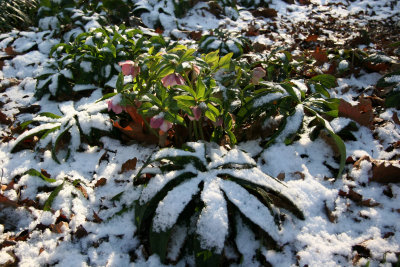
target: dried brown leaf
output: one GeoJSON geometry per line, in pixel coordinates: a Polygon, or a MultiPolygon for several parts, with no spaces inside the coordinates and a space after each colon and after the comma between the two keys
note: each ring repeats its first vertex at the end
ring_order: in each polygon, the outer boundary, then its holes
{"type": "Polygon", "coordinates": [[[400,183],[400,162],[398,161],[381,161],[375,160],[374,162],[373,160],[372,172],[372,176],[370,180],[371,181],[382,183],[400,183]]]}
{"type": "Polygon", "coordinates": [[[136,168],[137,160],[136,156],[135,158],[128,160],[123,164],[122,163],[121,171],[118,173],[120,174],[124,173],[128,171],[135,170],[136,168]]]}
{"type": "Polygon", "coordinates": [[[103,177],[101,178],[96,182],[95,187],[105,186],[104,185],[106,184],[107,180],[107,179],[103,177]]]}
{"type": "Polygon", "coordinates": [[[349,103],[342,99],[340,99],[339,110],[339,116],[349,118],[357,122],[361,125],[365,126],[369,128],[372,128],[373,120],[374,115],[373,117],[372,105],[371,100],[361,97],[360,96],[359,103],[357,106],[353,106],[349,103]]]}

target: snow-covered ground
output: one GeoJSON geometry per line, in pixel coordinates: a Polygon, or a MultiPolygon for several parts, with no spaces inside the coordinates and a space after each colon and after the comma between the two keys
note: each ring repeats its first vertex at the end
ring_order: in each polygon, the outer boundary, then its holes
{"type": "MultiPolygon", "coordinates": [[[[100,138],[101,146],[82,145],[80,149],[72,153],[67,161],[57,165],[47,147],[34,151],[27,149],[11,153],[13,146],[18,135],[3,119],[0,129],[2,139],[0,146],[1,197],[0,206],[0,266],[15,262],[22,266],[44,266],[48,265],[69,266],[161,266],[158,255],[147,255],[136,233],[134,208],[117,217],[113,215],[140,197],[142,188],[133,186],[132,179],[149,156],[158,151],[157,147],[138,144],[125,144],[107,137],[100,138]],[[26,173],[29,169],[44,170],[56,181],[52,183],[26,173]],[[62,185],[52,204],[50,212],[40,209],[55,187],[62,185]],[[122,165],[133,157],[138,159],[135,170],[122,170],[122,165]],[[121,192],[125,192],[119,200],[112,199],[121,192]],[[80,179],[80,187],[72,184],[80,179]]],[[[280,251],[262,248],[261,252],[272,266],[390,266],[400,263],[400,171],[396,183],[380,183],[372,181],[378,159],[399,169],[400,135],[400,112],[395,109],[387,109],[375,114],[375,120],[380,122],[373,130],[361,125],[353,134],[356,141],[346,140],[347,162],[343,178],[335,179],[331,169],[339,167],[333,157],[337,152],[321,138],[311,141],[305,132],[299,140],[288,146],[282,143],[276,143],[263,152],[257,162],[260,169],[271,176],[279,177],[298,192],[297,205],[304,211],[305,221],[290,216],[285,219],[279,234],[280,251]]],[[[318,40],[324,42],[331,40],[336,45],[343,45],[354,39],[363,27],[375,21],[386,20],[397,33],[400,21],[400,3],[396,1],[365,1],[311,0],[310,4],[291,4],[278,0],[273,0],[270,6],[278,12],[273,18],[255,17],[247,10],[240,11],[236,20],[222,16],[220,20],[207,11],[205,2],[200,2],[181,20],[167,14],[173,6],[152,1],[156,7],[154,13],[143,13],[142,19],[150,28],[158,16],[166,34],[185,39],[190,31],[206,31],[221,27],[240,32],[247,31],[250,24],[264,33],[250,38],[268,49],[283,45],[295,50],[310,34],[310,30],[321,24],[318,40]],[[158,13],[158,5],[164,9],[164,13],[158,13]]],[[[18,54],[6,60],[0,73],[1,83],[1,111],[15,125],[32,119],[37,112],[52,112],[72,119],[78,110],[99,110],[108,108],[105,102],[94,103],[101,98],[101,89],[95,90],[92,95],[77,102],[59,103],[51,101],[47,95],[40,100],[35,99],[36,77],[41,72],[49,58],[50,47],[59,42],[49,31],[12,32],[1,36],[0,48],[4,50],[11,45],[18,54]]],[[[339,78],[337,87],[332,90],[332,95],[355,105],[360,94],[369,95],[383,73],[362,73],[339,78]]],[[[242,223],[235,242],[243,258],[238,266],[259,266],[255,252],[261,247],[260,241],[246,225],[242,223]]],[[[104,129],[111,127],[107,116],[87,113],[80,122],[84,127],[97,126],[104,129]]],[[[256,140],[237,145],[252,156],[262,151],[256,140]]],[[[331,122],[333,128],[338,131],[349,123],[349,119],[340,117],[331,122]]],[[[379,50],[380,43],[364,45],[372,51],[379,50]]],[[[184,259],[177,263],[180,267],[192,263],[192,259],[184,259]]],[[[88,22],[87,28],[97,25],[93,20],[88,22]]],[[[394,41],[399,41],[400,36],[392,36],[394,41]]]]}

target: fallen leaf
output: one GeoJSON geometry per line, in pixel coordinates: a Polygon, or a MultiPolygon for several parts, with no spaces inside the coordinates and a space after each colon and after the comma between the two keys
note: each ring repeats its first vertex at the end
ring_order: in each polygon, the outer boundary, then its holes
{"type": "Polygon", "coordinates": [[[371,181],[382,183],[400,183],[400,165],[399,161],[381,161],[375,160],[373,161],[372,172],[372,176],[370,180],[371,181]]]}
{"type": "Polygon", "coordinates": [[[109,156],[106,150],[100,158],[98,162],[99,166],[100,165],[102,161],[106,161],[109,162],[109,156]]]}
{"type": "Polygon", "coordinates": [[[157,144],[158,142],[158,138],[154,135],[149,133],[145,133],[143,128],[141,124],[133,122],[133,121],[129,122],[127,126],[123,127],[118,122],[114,121],[116,122],[113,122],[113,126],[117,128],[131,139],[142,142],[152,144],[157,144]]]}
{"type": "Polygon", "coordinates": [[[55,233],[59,233],[57,234],[63,233],[63,229],[62,229],[64,225],[67,228],[69,228],[69,224],[66,222],[62,221],[58,223],[54,225],[55,224],[51,224],[50,226],[50,230],[55,233]]]}
{"type": "Polygon", "coordinates": [[[41,170],[41,175],[42,173],[45,177],[50,178],[51,178],[51,176],[46,170],[42,169],[41,170]]]}
{"type": "Polygon", "coordinates": [[[373,126],[373,116],[372,105],[371,100],[360,97],[359,99],[359,103],[357,106],[353,106],[349,103],[342,99],[340,99],[339,110],[339,116],[349,118],[355,121],[361,125],[370,128],[374,127],[373,126]]]}
{"type": "Polygon", "coordinates": [[[88,199],[88,195],[87,190],[80,184],[78,184],[74,187],[77,189],[82,192],[83,196],[87,199],[88,199]]]}
{"type": "Polygon", "coordinates": [[[336,217],[328,206],[326,202],[326,200],[324,204],[325,212],[328,218],[331,223],[335,223],[337,221],[337,217],[336,217]]]}
{"type": "Polygon", "coordinates": [[[379,63],[365,62],[364,66],[368,69],[372,71],[379,72],[383,72],[389,69],[390,67],[391,66],[387,63],[379,63]]]}
{"type": "Polygon", "coordinates": [[[0,205],[3,205],[11,207],[19,207],[18,203],[9,199],[2,194],[0,194],[0,205]]]}
{"type": "Polygon", "coordinates": [[[106,184],[107,180],[107,179],[103,177],[101,178],[96,182],[95,187],[105,186],[104,185],[106,184]]]}
{"type": "Polygon", "coordinates": [[[200,40],[202,36],[202,32],[200,31],[191,31],[189,34],[190,38],[194,40],[194,41],[198,41],[200,40]]]}
{"type": "Polygon", "coordinates": [[[275,9],[269,8],[265,8],[259,7],[261,8],[256,9],[251,12],[252,13],[254,17],[258,17],[271,18],[276,17],[278,13],[277,12],[275,9]]]}
{"type": "Polygon", "coordinates": [[[9,47],[6,47],[4,51],[5,51],[7,55],[14,56],[18,55],[18,54],[14,49],[12,46],[7,46],[9,47]]]}
{"type": "Polygon", "coordinates": [[[278,174],[276,178],[280,180],[280,181],[284,181],[285,177],[285,173],[283,172],[282,172],[278,174]]]}
{"type": "Polygon", "coordinates": [[[11,123],[12,121],[11,119],[6,116],[8,115],[5,115],[1,110],[0,112],[0,122],[1,124],[5,124],[7,125],[11,123]]]}
{"type": "Polygon", "coordinates": [[[164,30],[161,28],[159,27],[155,29],[155,33],[159,34],[163,34],[164,30]]]}
{"type": "Polygon", "coordinates": [[[75,237],[79,239],[80,239],[88,235],[88,233],[86,229],[81,225],[80,224],[77,228],[76,232],[75,233],[75,237]]]}
{"type": "Polygon", "coordinates": [[[318,39],[319,35],[313,34],[311,35],[309,35],[306,39],[305,41],[308,42],[316,42],[318,39]]]}
{"type": "Polygon", "coordinates": [[[355,202],[359,203],[361,202],[363,197],[362,196],[362,195],[356,192],[352,189],[351,188],[347,194],[347,197],[355,202]]]}
{"type": "Polygon", "coordinates": [[[97,213],[93,211],[93,216],[94,220],[93,221],[97,223],[100,223],[104,221],[99,217],[97,213]]]}
{"type": "Polygon", "coordinates": [[[314,57],[318,64],[320,64],[320,65],[329,61],[329,59],[325,50],[321,50],[319,46],[317,46],[314,52],[311,52],[311,55],[314,57]]]}
{"type": "Polygon", "coordinates": [[[367,200],[362,200],[360,204],[363,206],[370,207],[375,207],[380,205],[380,204],[371,199],[365,199],[367,200]]]}
{"type": "Polygon", "coordinates": [[[398,125],[400,125],[400,121],[396,112],[394,112],[392,118],[394,122],[398,125]]]}
{"type": "Polygon", "coordinates": [[[137,162],[137,158],[135,156],[135,158],[128,160],[123,164],[122,163],[121,171],[118,173],[121,174],[131,170],[135,170],[137,162]]]}

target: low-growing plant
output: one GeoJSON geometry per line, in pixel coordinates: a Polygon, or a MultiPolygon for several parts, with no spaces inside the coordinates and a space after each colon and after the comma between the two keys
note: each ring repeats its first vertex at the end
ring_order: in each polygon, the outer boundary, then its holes
{"type": "Polygon", "coordinates": [[[249,44],[248,39],[241,34],[231,31],[221,29],[214,29],[210,34],[202,36],[202,37],[199,41],[199,46],[200,52],[207,53],[217,50],[219,50],[222,56],[229,53],[233,53],[234,58],[242,55],[246,51],[249,44]]]}
{"type": "Polygon", "coordinates": [[[400,108],[400,71],[395,71],[385,75],[381,78],[378,81],[376,85],[377,88],[385,91],[387,91],[383,93],[387,96],[385,96],[385,106],[388,107],[400,108]]]}
{"type": "Polygon", "coordinates": [[[31,26],[36,26],[36,16],[35,16],[39,6],[39,2],[36,0],[15,0],[11,1],[5,0],[0,0],[0,32],[9,32],[14,29],[22,30],[26,29],[31,26]]]}
{"type": "Polygon", "coordinates": [[[284,208],[300,219],[304,219],[303,213],[296,205],[296,192],[278,180],[265,174],[257,168],[256,163],[251,157],[241,150],[225,148],[212,143],[195,142],[186,144],[182,149],[170,148],[160,150],[152,156],[139,172],[134,180],[135,184],[144,184],[143,190],[135,208],[135,218],[139,235],[148,242],[151,251],[158,254],[164,264],[169,255],[169,247],[178,244],[178,250],[184,247],[187,255],[194,255],[197,266],[217,266],[221,261],[229,239],[235,238],[236,233],[235,228],[238,215],[257,232],[259,238],[264,241],[264,245],[270,248],[275,247],[279,243],[280,213],[279,208],[284,208]],[[183,227],[186,234],[184,240],[178,241],[173,233],[183,227]]]}
{"type": "Polygon", "coordinates": [[[102,132],[108,132],[112,129],[107,115],[100,113],[105,109],[104,104],[90,105],[83,105],[75,108],[73,103],[69,102],[59,106],[60,110],[63,116],[58,115],[48,112],[41,113],[29,121],[22,123],[20,127],[24,129],[31,125],[41,124],[31,129],[26,131],[17,138],[10,152],[15,152],[19,149],[21,144],[27,140],[33,141],[34,137],[38,138],[38,146],[44,148],[51,144],[51,152],[52,158],[58,163],[62,163],[58,155],[61,150],[67,147],[63,157],[67,160],[71,152],[78,150],[82,141],[92,142],[96,135],[102,132]]]}
{"type": "MultiPolygon", "coordinates": [[[[328,122],[327,117],[334,118],[338,116],[339,99],[331,98],[328,90],[336,85],[336,80],[334,76],[327,74],[318,75],[313,77],[305,82],[300,80],[290,79],[290,71],[285,70],[290,64],[278,65],[283,72],[283,77],[276,80],[269,81],[271,78],[268,71],[271,65],[265,64],[265,69],[263,62],[258,62],[259,66],[255,68],[251,71],[252,75],[244,75],[242,84],[248,84],[240,91],[240,96],[242,105],[236,115],[236,123],[240,127],[244,124],[269,126],[272,131],[270,135],[262,140],[262,144],[265,148],[277,141],[283,142],[290,145],[298,136],[299,131],[307,126],[319,126],[314,129],[313,137],[317,136],[322,127],[326,130],[333,139],[340,151],[340,165],[337,176],[340,177],[344,167],[346,156],[346,151],[344,143],[339,136],[334,133],[328,122]],[[314,124],[303,124],[304,121],[312,122],[314,124]],[[260,80],[264,78],[268,81],[260,80]]],[[[273,71],[276,71],[276,65],[273,65],[273,71]]],[[[285,59],[289,59],[288,55],[284,54],[285,59]]],[[[235,130],[240,131],[239,127],[235,130]]],[[[246,73],[245,70],[240,73],[246,73]]]]}
{"type": "MultiPolygon", "coordinates": [[[[47,199],[44,203],[43,208],[44,211],[51,211],[51,207],[53,203],[54,200],[63,188],[65,184],[69,184],[73,186],[76,190],[81,192],[84,197],[88,196],[84,194],[87,194],[85,188],[84,190],[82,184],[84,185],[86,184],[79,179],[76,179],[72,180],[66,177],[65,177],[62,183],[56,186],[47,199]]],[[[41,172],[38,171],[32,168],[25,172],[24,175],[36,176],[49,183],[54,183],[58,181],[49,177],[48,177],[41,172]]]]}
{"type": "MultiPolygon", "coordinates": [[[[166,139],[172,135],[174,144],[178,145],[190,140],[212,140],[218,142],[227,134],[233,144],[237,141],[232,131],[233,125],[231,114],[223,107],[221,99],[215,94],[216,82],[213,77],[222,69],[229,69],[232,53],[220,58],[217,51],[199,57],[195,56],[196,49],[190,49],[182,45],[177,45],[172,49],[154,54],[154,48],[137,58],[136,62],[121,62],[124,73],[124,64],[132,67],[133,72],[128,71],[124,74],[133,77],[133,83],[123,84],[124,76],[120,74],[117,84],[117,92],[123,96],[116,101],[112,100],[111,108],[116,105],[133,109],[142,117],[142,121],[155,135],[160,137],[161,145],[167,144],[166,139]]],[[[120,112],[124,109],[116,109],[120,112]]]]}
{"type": "Polygon", "coordinates": [[[99,28],[79,34],[72,43],[68,42],[55,45],[49,54],[54,57],[37,77],[37,81],[36,97],[41,98],[44,94],[49,93],[57,98],[66,99],[75,95],[77,91],[94,89],[98,87],[104,88],[109,81],[121,71],[116,63],[128,59],[133,59],[145,51],[148,45],[152,45],[159,49],[169,43],[159,36],[150,36],[137,29],[126,29],[123,25],[120,27],[99,28]]]}

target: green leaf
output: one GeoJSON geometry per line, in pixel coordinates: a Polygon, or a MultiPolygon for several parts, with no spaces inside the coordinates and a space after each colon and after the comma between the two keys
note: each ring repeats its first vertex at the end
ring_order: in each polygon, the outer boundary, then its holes
{"type": "Polygon", "coordinates": [[[63,117],[49,112],[43,112],[38,114],[40,116],[51,118],[54,119],[59,119],[63,117]]]}
{"type": "Polygon", "coordinates": [[[118,93],[119,93],[123,91],[124,83],[124,76],[122,72],[120,74],[119,72],[118,78],[116,84],[116,88],[118,93]]]}
{"type": "Polygon", "coordinates": [[[196,101],[195,101],[194,97],[187,95],[179,95],[177,96],[172,97],[179,102],[177,103],[180,104],[181,104],[188,108],[192,107],[196,105],[196,101]]]}
{"type": "Polygon", "coordinates": [[[57,181],[56,179],[52,179],[45,176],[40,172],[32,168],[30,169],[23,174],[28,174],[32,176],[36,176],[41,178],[42,179],[47,182],[52,183],[57,181]]]}
{"type": "Polygon", "coordinates": [[[194,97],[196,97],[196,94],[194,90],[190,87],[186,85],[177,85],[176,87],[185,91],[192,95],[194,97]]]}
{"type": "Polygon", "coordinates": [[[118,94],[119,93],[112,92],[114,93],[109,93],[104,95],[102,98],[98,99],[95,103],[97,103],[110,98],[118,94]]]}
{"type": "Polygon", "coordinates": [[[385,102],[385,106],[389,108],[399,108],[400,106],[400,92],[396,92],[391,94],[390,94],[386,97],[385,102]]]}
{"type": "Polygon", "coordinates": [[[16,143],[12,149],[11,148],[11,153],[14,153],[17,147],[24,141],[34,137],[35,136],[41,136],[49,130],[55,130],[60,128],[60,124],[58,123],[53,124],[49,123],[45,128],[39,128],[43,126],[41,126],[34,128],[28,131],[25,137],[21,138],[17,138],[16,143]]]}
{"type": "Polygon", "coordinates": [[[232,56],[233,56],[233,53],[228,53],[228,54],[222,57],[219,61],[218,66],[221,68],[229,69],[232,56]]]}
{"type": "Polygon", "coordinates": [[[166,231],[162,231],[159,233],[153,231],[153,227],[151,227],[150,234],[150,243],[151,251],[158,254],[162,263],[165,263],[166,258],[168,249],[168,243],[171,235],[172,229],[172,228],[166,231]]]}
{"type": "Polygon", "coordinates": [[[318,82],[324,87],[328,89],[332,88],[336,86],[336,80],[335,76],[328,74],[323,74],[315,76],[310,79],[311,81],[318,82]]]}
{"type": "Polygon", "coordinates": [[[201,99],[205,96],[205,92],[206,88],[204,82],[203,83],[202,79],[198,79],[197,81],[196,88],[196,97],[197,99],[201,99]]]}
{"type": "Polygon", "coordinates": [[[211,52],[206,55],[204,59],[206,63],[210,65],[213,68],[217,67],[219,60],[219,50],[218,50],[211,52]]]}
{"type": "Polygon", "coordinates": [[[337,146],[338,149],[340,154],[340,165],[339,170],[337,176],[337,178],[341,178],[342,173],[344,169],[346,161],[346,147],[343,141],[339,136],[334,133],[328,121],[327,121],[320,116],[316,114],[316,116],[320,123],[322,124],[332,137],[337,146]]]}
{"type": "Polygon", "coordinates": [[[51,153],[53,160],[57,162],[58,164],[62,164],[61,163],[57,157],[56,153],[57,147],[59,143],[62,139],[67,132],[68,134],[69,129],[73,126],[69,126],[69,127],[60,133],[56,139],[55,143],[54,143],[52,148],[51,153]]]}
{"type": "Polygon", "coordinates": [[[46,211],[51,211],[51,206],[55,198],[59,193],[62,189],[64,185],[65,181],[64,182],[55,188],[55,189],[50,195],[44,204],[43,210],[46,211]]]}

